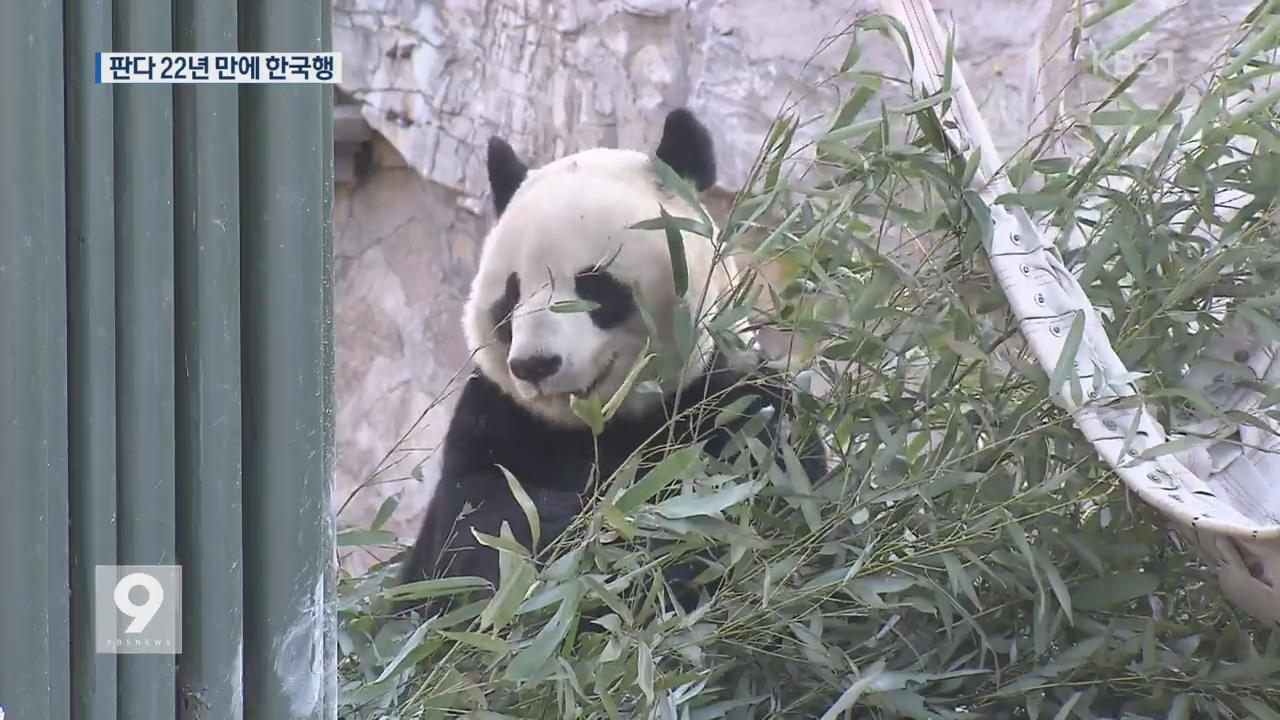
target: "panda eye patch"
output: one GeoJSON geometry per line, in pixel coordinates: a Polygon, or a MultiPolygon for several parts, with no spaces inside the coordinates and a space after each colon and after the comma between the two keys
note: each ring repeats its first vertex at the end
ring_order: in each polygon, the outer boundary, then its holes
{"type": "Polygon", "coordinates": [[[634,308],[634,304],[631,290],[608,272],[597,267],[592,267],[579,272],[575,277],[575,292],[582,299],[594,303],[598,306],[590,311],[589,315],[595,325],[603,330],[614,327],[626,321],[634,308]]]}
{"type": "Polygon", "coordinates": [[[511,317],[519,299],[520,289],[519,276],[515,273],[511,273],[506,280],[504,294],[491,305],[489,312],[495,335],[503,343],[509,345],[512,340],[511,317]]]}

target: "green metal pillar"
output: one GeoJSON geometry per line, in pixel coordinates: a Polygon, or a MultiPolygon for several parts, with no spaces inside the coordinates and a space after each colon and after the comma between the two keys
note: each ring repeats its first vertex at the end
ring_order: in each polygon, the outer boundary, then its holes
{"type": "MultiPolygon", "coordinates": [[[[335,546],[331,498],[332,469],[326,411],[332,386],[325,304],[331,257],[325,243],[326,208],[324,106],[329,87],[314,85],[243,86],[241,97],[241,172],[245,421],[244,463],[245,553],[245,705],[258,717],[282,720],[331,718],[336,649],[332,632],[335,546]]],[[[240,4],[241,51],[320,51],[327,0],[246,0],[240,4]]]]}
{"type": "Polygon", "coordinates": [[[37,720],[68,714],[68,487],[66,298],[62,52],[62,6],[55,1],[29,5],[25,3],[0,3],[0,168],[10,184],[0,195],[0,509],[0,662],[0,702],[8,717],[37,720]]]}
{"type": "MultiPolygon", "coordinates": [[[[335,97],[331,86],[325,86],[319,94],[322,135],[321,144],[322,152],[323,240],[321,250],[323,260],[321,281],[322,293],[322,373],[326,380],[322,397],[323,457],[325,485],[331,487],[336,480],[336,410],[334,316],[334,166],[334,139],[333,126],[335,97]]],[[[336,718],[337,694],[337,612],[329,612],[326,617],[327,631],[325,653],[326,690],[325,697],[326,716],[336,718]]],[[[336,599],[337,574],[336,537],[333,544],[326,548],[326,602],[336,599]]],[[[332,53],[332,3],[325,2],[321,10],[321,50],[332,53]]],[[[336,531],[336,525],[325,529],[326,536],[336,531]]]]}
{"type": "MultiPolygon", "coordinates": [[[[133,565],[170,565],[178,563],[175,544],[174,249],[172,86],[159,84],[119,85],[115,90],[116,265],[117,299],[118,564],[133,565]]],[[[174,716],[175,708],[175,661],[171,655],[131,654],[118,656],[119,720],[155,720],[174,716]]],[[[114,47],[134,52],[172,51],[172,22],[169,4],[152,0],[116,0],[114,22],[114,47]]]]}
{"type": "Polygon", "coordinates": [[[0,193],[0,706],[7,720],[286,720],[336,717],[335,545],[331,498],[334,471],[332,301],[332,88],[325,85],[105,85],[95,82],[95,53],[110,51],[319,51],[332,43],[328,0],[0,0],[0,175],[11,181],[0,193]],[[99,654],[95,644],[95,566],[180,564],[183,577],[182,654],[99,654]]]}
{"type": "MultiPolygon", "coordinates": [[[[243,559],[242,555],[240,342],[239,89],[232,85],[180,85],[175,87],[175,216],[177,380],[177,477],[178,557],[184,569],[183,650],[177,669],[179,716],[182,720],[218,720],[242,717],[241,686],[243,559]]],[[[177,0],[175,10],[175,47],[181,52],[234,52],[237,48],[237,7],[233,0],[177,0]]]]}
{"type": "Polygon", "coordinates": [[[95,565],[116,563],[116,396],[113,88],[95,83],[94,53],[111,46],[112,12],[110,0],[69,0],[66,9],[66,150],[69,365],[70,464],[71,480],[71,716],[77,720],[116,720],[116,655],[95,653],[92,587],[95,565]]]}

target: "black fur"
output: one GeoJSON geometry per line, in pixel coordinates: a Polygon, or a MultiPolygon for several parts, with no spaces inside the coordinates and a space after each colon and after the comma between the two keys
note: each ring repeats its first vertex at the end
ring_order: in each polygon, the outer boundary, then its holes
{"type": "Polygon", "coordinates": [[[487,155],[487,168],[495,209],[498,216],[502,215],[512,197],[527,175],[528,168],[518,157],[509,144],[499,137],[491,137],[488,142],[487,155]]]}
{"type": "Polygon", "coordinates": [[[490,320],[494,327],[495,334],[499,341],[507,345],[511,344],[512,338],[511,317],[519,301],[520,291],[519,276],[513,272],[507,278],[503,295],[492,304],[489,310],[490,320]]]}
{"type": "MultiPolygon", "coordinates": [[[[401,571],[400,583],[445,576],[480,576],[499,584],[498,552],[476,542],[470,529],[497,537],[505,520],[516,538],[528,548],[532,539],[524,514],[511,493],[498,464],[511,471],[539,509],[542,549],[566,530],[583,507],[583,495],[591,490],[592,461],[598,448],[599,478],[609,478],[634,451],[655,434],[658,447],[666,445],[668,414],[681,415],[675,422],[676,442],[705,441],[706,452],[723,457],[729,440],[753,412],[747,410],[737,420],[714,426],[717,410],[746,395],[756,395],[755,409],[769,403],[776,409],[760,440],[769,446],[782,415],[789,409],[782,389],[764,380],[763,374],[732,371],[720,364],[687,386],[676,405],[673,399],[642,418],[615,417],[596,440],[587,428],[571,429],[552,426],[532,415],[481,374],[470,377],[460,396],[445,442],[441,477],[418,538],[401,571]],[[711,398],[709,403],[691,412],[682,412],[711,398]],[[459,517],[467,503],[474,509],[464,517],[459,517]]],[[[827,472],[820,443],[814,441],[796,450],[812,483],[827,472]]],[[[690,580],[699,572],[690,565],[667,572],[674,586],[690,580]]],[[[686,609],[692,609],[697,587],[677,587],[677,596],[686,609]]],[[[639,477],[660,458],[652,458],[641,464],[639,477]]],[[[416,603],[404,603],[396,609],[398,613],[415,607],[416,603]]]]}
{"type": "Polygon", "coordinates": [[[706,128],[688,109],[677,109],[668,114],[664,126],[663,135],[655,154],[682,177],[693,182],[698,191],[705,191],[714,185],[717,175],[712,138],[706,128]]]}
{"type": "Polygon", "coordinates": [[[630,318],[636,307],[631,289],[617,279],[608,271],[597,268],[587,268],[575,275],[575,292],[581,299],[596,303],[597,307],[590,310],[589,315],[595,326],[601,329],[608,329],[620,325],[630,318]]]}

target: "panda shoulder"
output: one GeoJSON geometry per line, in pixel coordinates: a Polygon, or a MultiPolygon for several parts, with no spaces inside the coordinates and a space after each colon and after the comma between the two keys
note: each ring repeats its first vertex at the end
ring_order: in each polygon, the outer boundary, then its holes
{"type": "Polygon", "coordinates": [[[450,426],[451,435],[458,436],[499,435],[517,431],[520,419],[531,417],[494,382],[476,368],[467,377],[455,399],[450,426]]]}

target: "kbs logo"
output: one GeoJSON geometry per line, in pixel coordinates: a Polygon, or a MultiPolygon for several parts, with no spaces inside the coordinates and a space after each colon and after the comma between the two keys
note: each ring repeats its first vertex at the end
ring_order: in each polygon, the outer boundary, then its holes
{"type": "Polygon", "coordinates": [[[179,654],[181,650],[181,571],[179,566],[126,566],[101,565],[95,567],[95,634],[96,652],[103,653],[156,654],[179,654]]]}

